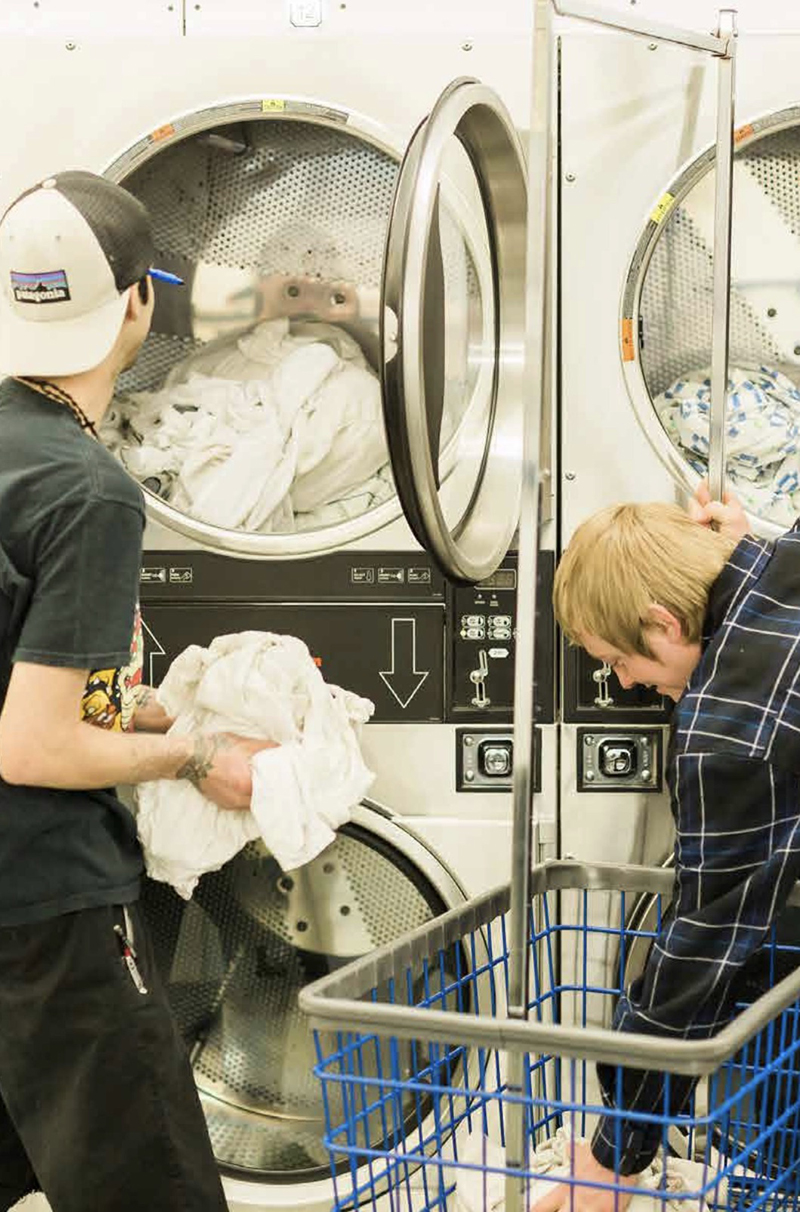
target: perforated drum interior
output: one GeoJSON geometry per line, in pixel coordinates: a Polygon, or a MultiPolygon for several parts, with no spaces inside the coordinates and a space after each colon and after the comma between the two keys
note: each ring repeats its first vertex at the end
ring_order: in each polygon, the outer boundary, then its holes
{"type": "MultiPolygon", "coordinates": [[[[356,128],[347,115],[300,103],[263,114],[260,103],[243,103],[197,113],[156,142],[143,140],[108,171],[143,201],[152,215],[160,265],[186,279],[184,289],[157,284],[153,329],[134,367],[120,379],[117,402],[103,436],[151,495],[151,505],[163,502],[172,510],[171,522],[196,520],[198,527],[181,529],[210,545],[271,554],[241,537],[316,532],[349,525],[352,532],[332,536],[331,545],[356,535],[354,519],[364,518],[361,534],[399,514],[388,459],[381,404],[379,339],[383,253],[398,166],[397,155],[356,128]],[[239,508],[239,488],[252,484],[239,508]]],[[[484,355],[490,294],[475,263],[490,256],[480,206],[463,202],[459,186],[442,199],[440,229],[446,298],[443,413],[440,453],[446,467],[447,449],[469,407],[484,355]]],[[[319,541],[296,542],[297,553],[320,551],[319,541]]],[[[385,316],[390,337],[395,317],[385,316]]]]}
{"type": "MultiPolygon", "coordinates": [[[[733,190],[729,398],[726,440],[726,469],[732,487],[752,514],[783,529],[800,511],[800,391],[800,110],[792,108],[753,122],[737,130],[733,190]]],[[[625,284],[622,308],[622,355],[631,395],[645,429],[676,475],[688,488],[692,483],[691,471],[703,476],[707,469],[711,346],[714,189],[714,148],[689,165],[666,189],[639,240],[625,284]]]]}
{"type": "MultiPolygon", "coordinates": [[[[418,926],[448,907],[432,883],[398,846],[361,825],[342,827],[335,842],[317,859],[287,876],[259,842],[251,844],[220,871],[204,875],[190,903],[183,902],[168,886],[147,881],[142,901],[153,936],[158,962],[179,1027],[188,1047],[216,1158],[224,1173],[273,1182],[311,1181],[329,1176],[328,1156],[322,1140],[324,1121],[321,1089],[312,1071],[316,1060],[313,1037],[306,1018],[297,1008],[297,993],[304,984],[418,926]]],[[[431,1110],[412,1101],[397,1107],[400,1119],[389,1128],[410,1130],[431,1110]]],[[[376,1044],[375,1071],[391,1074],[396,1063],[376,1044]]],[[[377,1120],[369,1129],[378,1148],[388,1128],[377,1120]]],[[[431,973],[430,981],[447,981],[452,973],[431,973]]]]}

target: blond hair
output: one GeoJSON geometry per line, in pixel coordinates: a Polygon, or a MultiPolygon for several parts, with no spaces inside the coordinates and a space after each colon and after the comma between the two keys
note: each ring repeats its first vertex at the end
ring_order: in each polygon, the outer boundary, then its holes
{"type": "Polygon", "coordinates": [[[710,590],[737,542],[695,522],[678,506],[662,503],[615,505],[597,512],[577,528],[556,570],[553,598],[556,619],[571,641],[580,643],[583,636],[594,635],[624,652],[652,656],[645,632],[653,603],[666,608],[680,621],[685,638],[692,643],[700,639],[710,590]]]}

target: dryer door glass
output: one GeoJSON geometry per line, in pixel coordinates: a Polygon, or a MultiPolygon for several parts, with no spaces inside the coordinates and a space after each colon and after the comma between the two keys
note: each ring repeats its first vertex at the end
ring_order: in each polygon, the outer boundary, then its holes
{"type": "MultiPolygon", "coordinates": [[[[384,429],[380,376],[380,299],[384,250],[400,154],[357,114],[291,100],[247,101],[197,111],[164,126],[127,151],[106,171],[143,201],[152,217],[159,266],[185,278],[184,288],[157,282],[153,328],[134,366],[123,375],[103,437],[146,490],[149,517],[173,533],[193,539],[205,547],[265,557],[312,555],[342,547],[401,518],[384,429]]],[[[444,400],[441,475],[449,475],[478,374],[479,352],[493,277],[475,258],[486,258],[486,234],[455,212],[461,198],[441,202],[441,237],[449,289],[460,309],[445,316],[447,358],[435,371],[444,400]]]]}
{"type": "MultiPolygon", "coordinates": [[[[729,379],[725,448],[727,480],[764,533],[773,533],[792,525],[800,509],[800,200],[796,186],[800,164],[800,110],[795,108],[762,117],[736,131],[734,158],[729,379]]],[[[621,350],[631,395],[644,428],[677,479],[689,490],[707,470],[708,455],[713,254],[714,148],[710,149],[687,167],[667,188],[640,238],[623,290],[621,350]]]]}
{"type": "Polygon", "coordinates": [[[512,123],[497,95],[474,80],[457,80],[447,88],[410,143],[397,183],[387,246],[383,299],[380,311],[385,419],[398,493],[413,531],[449,577],[470,583],[493,574],[507,550],[516,527],[521,487],[522,455],[526,183],[521,151],[512,123]],[[454,459],[457,474],[445,477],[454,459]],[[446,445],[455,432],[455,449],[446,445]]]}
{"type": "MultiPolygon", "coordinates": [[[[361,820],[375,819],[375,828],[353,824],[342,827],[335,842],[318,858],[292,874],[285,874],[260,842],[253,843],[220,870],[204,876],[188,904],[167,886],[146,880],[142,899],[156,948],[157,961],[190,1056],[215,1155],[224,1174],[252,1180],[290,1183],[328,1179],[330,1171],[323,1135],[325,1124],[321,1088],[313,1073],[316,1058],[310,1025],[297,1007],[297,992],[308,982],[430,920],[453,902],[452,887],[446,878],[436,887],[412,858],[415,843],[373,809],[358,809],[361,820]]],[[[409,1132],[431,1111],[411,1099],[402,1106],[402,1122],[409,1132]]],[[[377,1048],[373,1062],[390,1074],[405,1063],[402,1055],[390,1057],[377,1048]]],[[[377,1116],[369,1131],[378,1148],[388,1127],[377,1116]]]]}

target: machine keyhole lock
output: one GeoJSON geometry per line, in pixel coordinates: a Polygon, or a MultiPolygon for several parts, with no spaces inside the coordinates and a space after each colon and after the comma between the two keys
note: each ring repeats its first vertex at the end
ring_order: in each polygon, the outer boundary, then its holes
{"type": "Polygon", "coordinates": [[[604,708],[612,706],[614,702],[613,698],[609,695],[608,688],[609,679],[612,672],[611,666],[604,661],[601,668],[593,672],[592,676],[594,681],[598,687],[598,693],[594,699],[594,704],[600,708],[604,708]]]}
{"type": "Polygon", "coordinates": [[[489,707],[491,701],[486,692],[485,685],[489,671],[487,654],[485,650],[479,650],[479,667],[470,673],[470,679],[477,689],[471,701],[472,705],[481,708],[489,707]]]}

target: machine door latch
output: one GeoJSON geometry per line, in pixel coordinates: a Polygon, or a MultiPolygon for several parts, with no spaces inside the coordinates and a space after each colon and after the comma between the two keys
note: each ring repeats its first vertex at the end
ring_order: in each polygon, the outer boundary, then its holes
{"type": "Polygon", "coordinates": [[[471,701],[472,705],[479,708],[489,707],[491,700],[487,695],[485,685],[489,670],[487,652],[482,648],[478,653],[479,661],[479,667],[470,673],[470,679],[477,689],[471,701]]]}
{"type": "Polygon", "coordinates": [[[592,675],[594,681],[598,687],[598,693],[594,699],[594,704],[601,708],[605,708],[613,706],[614,700],[609,694],[608,684],[612,671],[611,665],[603,661],[601,668],[594,671],[592,675]]]}

